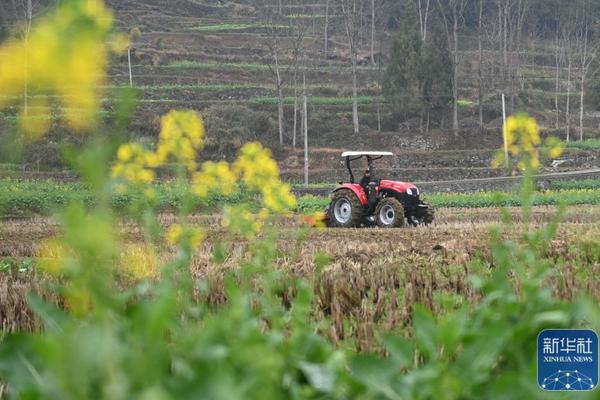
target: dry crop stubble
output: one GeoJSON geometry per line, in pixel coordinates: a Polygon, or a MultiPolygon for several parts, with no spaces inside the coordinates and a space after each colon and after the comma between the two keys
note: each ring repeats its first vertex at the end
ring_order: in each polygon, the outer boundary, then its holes
{"type": "MultiPolygon", "coordinates": [[[[274,261],[280,273],[280,295],[285,305],[296,291],[293,283],[297,277],[309,281],[314,289],[313,318],[323,321],[323,333],[333,342],[367,351],[378,350],[375,338],[378,332],[409,328],[414,305],[422,304],[438,315],[461,304],[478,302],[479,294],[469,283],[470,274],[487,274],[494,265],[488,246],[490,224],[499,222],[500,210],[455,210],[441,209],[439,221],[430,227],[394,230],[372,229],[311,229],[298,236],[296,217],[289,217],[273,220],[272,226],[277,232],[278,259],[274,261]]],[[[587,278],[597,276],[600,271],[600,262],[594,248],[586,245],[599,235],[598,223],[600,208],[570,208],[547,254],[557,261],[554,273],[546,280],[556,294],[566,299],[585,292],[600,300],[600,281],[587,278]]],[[[207,227],[207,239],[194,253],[191,269],[198,282],[204,282],[196,293],[197,299],[217,306],[227,301],[224,278],[227,271],[237,271],[247,258],[247,242],[241,238],[228,236],[222,227],[220,216],[193,216],[188,219],[189,224],[207,227]],[[213,253],[218,246],[226,246],[225,258],[216,262],[213,253]]],[[[0,317],[0,324],[4,331],[37,329],[38,325],[25,303],[25,291],[32,289],[43,293],[43,279],[34,273],[17,276],[0,273],[0,317]]],[[[32,220],[1,221],[0,254],[14,258],[35,256],[39,242],[56,234],[59,227],[53,219],[37,218],[32,220]]],[[[122,221],[121,228],[126,244],[140,243],[143,237],[140,227],[132,222],[122,221]]],[[[556,209],[540,207],[533,209],[531,220],[536,225],[549,221],[556,209]]],[[[510,238],[522,232],[523,225],[517,220],[503,235],[510,238]]],[[[174,215],[160,215],[160,225],[167,227],[179,221],[174,215]]],[[[172,257],[172,249],[165,247],[158,257],[159,266],[172,257]]]]}

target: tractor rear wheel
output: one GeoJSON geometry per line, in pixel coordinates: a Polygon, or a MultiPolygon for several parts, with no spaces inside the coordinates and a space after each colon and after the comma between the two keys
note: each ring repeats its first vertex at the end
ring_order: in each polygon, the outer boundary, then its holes
{"type": "Polygon", "coordinates": [[[377,225],[382,228],[397,228],[405,226],[405,214],[404,209],[400,201],[395,198],[389,197],[381,200],[377,206],[375,214],[377,225]]]}
{"type": "Polygon", "coordinates": [[[332,227],[340,227],[347,228],[356,227],[360,224],[363,211],[363,208],[357,196],[350,190],[346,189],[342,189],[333,194],[331,203],[328,212],[329,212],[328,225],[332,227]]]}

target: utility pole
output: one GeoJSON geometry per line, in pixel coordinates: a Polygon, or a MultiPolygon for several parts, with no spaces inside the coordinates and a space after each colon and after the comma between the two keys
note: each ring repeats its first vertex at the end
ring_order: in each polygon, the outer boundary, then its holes
{"type": "Polygon", "coordinates": [[[309,169],[308,146],[308,140],[307,117],[307,102],[306,85],[306,81],[305,74],[303,74],[303,117],[304,139],[304,183],[306,187],[308,187],[309,181],[309,174],[308,176],[309,169]]]}
{"type": "Polygon", "coordinates": [[[132,67],[131,62],[131,46],[128,46],[127,53],[128,57],[128,61],[129,75],[130,87],[133,87],[132,67]]]}
{"type": "Polygon", "coordinates": [[[502,130],[504,147],[505,159],[505,163],[507,170],[509,166],[508,150],[508,147],[506,131],[506,108],[505,95],[506,94],[502,93],[502,101],[503,123],[503,128],[502,130]]]}

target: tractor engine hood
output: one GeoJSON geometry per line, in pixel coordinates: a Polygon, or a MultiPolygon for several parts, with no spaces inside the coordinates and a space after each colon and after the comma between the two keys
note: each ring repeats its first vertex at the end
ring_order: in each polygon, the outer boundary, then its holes
{"type": "Polygon", "coordinates": [[[416,185],[408,182],[403,182],[387,180],[380,180],[379,190],[390,190],[395,191],[401,193],[406,193],[409,188],[412,193],[408,194],[414,195],[418,195],[419,191],[416,185]]]}

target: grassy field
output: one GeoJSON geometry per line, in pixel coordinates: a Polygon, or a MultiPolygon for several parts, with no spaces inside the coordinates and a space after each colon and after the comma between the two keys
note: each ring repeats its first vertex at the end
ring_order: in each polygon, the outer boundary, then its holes
{"type": "MultiPolygon", "coordinates": [[[[182,60],[180,61],[175,61],[160,67],[170,69],[181,69],[190,68],[224,70],[249,70],[270,71],[268,64],[248,63],[224,63],[206,62],[190,60],[182,60]]],[[[345,64],[339,64],[341,65],[318,66],[300,66],[299,71],[324,71],[335,72],[341,70],[350,70],[349,66],[345,64]]],[[[365,65],[357,66],[358,70],[371,71],[378,71],[377,67],[365,65]]],[[[281,64],[280,68],[287,70],[292,68],[292,65],[281,64]]]]}
{"type": "MultiPolygon", "coordinates": [[[[424,199],[435,207],[448,208],[481,208],[518,207],[522,205],[521,199],[519,193],[501,192],[480,192],[476,193],[427,194],[424,199]]],[[[600,186],[594,186],[590,183],[589,188],[570,188],[567,186],[563,189],[534,193],[531,200],[533,206],[579,205],[585,204],[594,205],[600,205],[600,186]]],[[[301,211],[306,212],[321,210],[329,203],[329,199],[325,197],[313,196],[305,196],[300,198],[299,207],[301,211]]]]}
{"type": "MultiPolygon", "coordinates": [[[[36,215],[48,215],[72,201],[78,201],[90,206],[94,204],[93,195],[84,185],[77,183],[67,183],[50,180],[42,181],[34,181],[3,179],[0,183],[0,212],[6,217],[24,217],[36,215]]],[[[600,205],[600,183],[596,179],[570,182],[558,183],[557,189],[534,193],[531,205],[540,206],[573,205],[600,205]]],[[[517,207],[521,205],[520,194],[508,192],[478,192],[476,193],[459,193],[427,194],[424,199],[437,208],[482,208],[517,207]]],[[[156,207],[163,212],[176,211],[182,201],[182,194],[176,187],[168,183],[154,185],[156,196],[156,207]]],[[[206,213],[214,213],[223,204],[235,204],[253,200],[240,190],[234,195],[228,198],[216,195],[209,198],[201,209],[206,213]]],[[[323,210],[329,202],[329,198],[309,195],[298,198],[298,213],[310,213],[323,210]]],[[[143,193],[132,193],[120,194],[115,192],[112,196],[112,203],[115,209],[123,210],[143,197],[143,193]]]]}
{"type": "Polygon", "coordinates": [[[586,150],[596,150],[600,149],[600,139],[587,139],[589,140],[579,141],[571,141],[566,144],[567,148],[579,149],[586,150]]]}
{"type": "MultiPolygon", "coordinates": [[[[311,96],[309,100],[311,104],[320,105],[350,105],[354,102],[352,97],[331,97],[315,96],[311,96]]],[[[260,104],[264,104],[275,105],[278,101],[277,97],[272,96],[270,97],[264,96],[266,97],[257,97],[252,99],[253,102],[260,104]]],[[[359,96],[357,100],[359,104],[371,104],[378,100],[377,98],[372,96],[359,96]]],[[[293,97],[284,97],[284,104],[294,104],[295,98],[293,97]]]]}
{"type": "Polygon", "coordinates": [[[231,23],[229,24],[224,24],[206,25],[189,28],[190,31],[203,32],[215,32],[230,31],[253,30],[280,29],[289,29],[290,27],[286,25],[259,24],[235,24],[231,23]]]}

